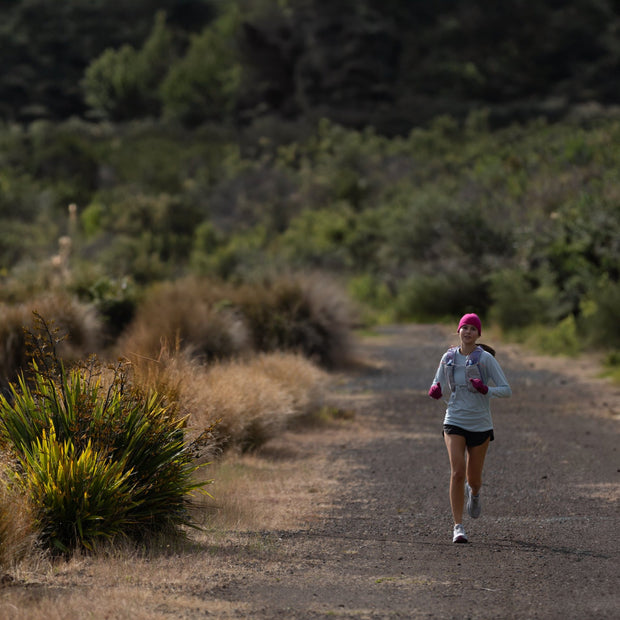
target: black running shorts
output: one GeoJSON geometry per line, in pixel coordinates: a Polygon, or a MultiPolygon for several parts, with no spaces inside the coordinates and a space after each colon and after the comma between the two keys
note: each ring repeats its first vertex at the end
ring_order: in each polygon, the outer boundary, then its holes
{"type": "Polygon", "coordinates": [[[463,436],[466,440],[466,445],[469,447],[481,446],[489,437],[492,442],[494,439],[494,434],[493,429],[481,432],[470,431],[454,425],[444,424],[442,434],[454,434],[463,436]]]}

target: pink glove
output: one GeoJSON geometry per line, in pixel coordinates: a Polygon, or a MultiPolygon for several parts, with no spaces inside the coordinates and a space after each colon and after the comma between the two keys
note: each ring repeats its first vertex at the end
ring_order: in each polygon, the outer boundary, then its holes
{"type": "Polygon", "coordinates": [[[431,386],[428,393],[431,398],[436,399],[440,399],[442,396],[442,392],[441,388],[440,383],[436,383],[431,386]]]}
{"type": "Polygon", "coordinates": [[[482,394],[487,394],[489,388],[481,380],[476,378],[477,379],[470,379],[470,381],[473,386],[476,390],[482,394]]]}

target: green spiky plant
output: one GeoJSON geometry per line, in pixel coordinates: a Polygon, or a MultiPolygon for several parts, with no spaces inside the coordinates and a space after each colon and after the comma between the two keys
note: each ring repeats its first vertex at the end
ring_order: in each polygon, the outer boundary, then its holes
{"type": "Polygon", "coordinates": [[[19,476],[21,485],[29,495],[38,512],[42,538],[56,549],[65,552],[80,545],[91,551],[98,540],[109,539],[124,533],[131,524],[132,493],[131,470],[126,469],[125,463],[106,459],[88,443],[85,448],[79,449],[70,441],[59,441],[52,426],[49,432],[43,431],[42,436],[36,439],[31,449],[23,452],[18,459],[23,471],[19,476]]]}
{"type": "Polygon", "coordinates": [[[0,396],[0,438],[14,457],[16,479],[33,500],[43,538],[52,548],[65,552],[76,547],[91,549],[96,541],[122,535],[138,538],[152,531],[176,530],[183,525],[192,525],[188,510],[191,494],[209,482],[194,480],[196,441],[189,445],[184,438],[185,422],[174,405],[157,393],[146,394],[129,381],[129,369],[123,362],[108,370],[112,378],[104,386],[104,370],[93,357],[85,365],[67,371],[55,355],[56,335],[40,316],[36,316],[38,332],[29,335],[34,358],[28,376],[22,374],[8,396],[0,396]]]}

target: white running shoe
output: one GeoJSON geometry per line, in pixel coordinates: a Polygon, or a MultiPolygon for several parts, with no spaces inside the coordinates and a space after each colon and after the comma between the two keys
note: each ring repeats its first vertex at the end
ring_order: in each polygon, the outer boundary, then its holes
{"type": "Polygon", "coordinates": [[[455,524],[453,532],[453,543],[467,543],[468,540],[466,535],[462,524],[455,524]]]}
{"type": "Polygon", "coordinates": [[[480,495],[473,495],[470,487],[468,483],[466,483],[465,488],[467,511],[470,517],[475,519],[479,517],[481,513],[481,506],[480,495]]]}

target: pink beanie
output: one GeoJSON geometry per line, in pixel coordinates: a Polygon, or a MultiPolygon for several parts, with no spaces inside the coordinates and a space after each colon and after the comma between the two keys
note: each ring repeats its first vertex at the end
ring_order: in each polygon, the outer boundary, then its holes
{"type": "Polygon", "coordinates": [[[460,321],[457,330],[457,334],[463,325],[470,325],[475,327],[478,331],[479,335],[481,335],[481,323],[480,319],[477,314],[474,313],[464,314],[460,321]]]}

